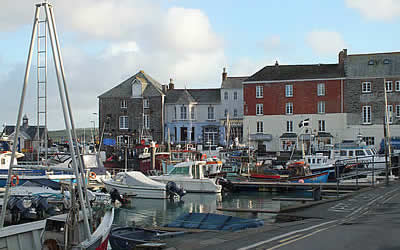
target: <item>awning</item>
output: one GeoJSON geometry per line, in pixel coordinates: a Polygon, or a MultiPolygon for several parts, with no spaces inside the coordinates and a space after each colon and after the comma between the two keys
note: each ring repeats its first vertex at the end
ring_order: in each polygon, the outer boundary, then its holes
{"type": "Polygon", "coordinates": [[[282,138],[297,138],[297,134],[295,133],[284,133],[279,137],[282,138]]]}
{"type": "Polygon", "coordinates": [[[328,132],[318,132],[317,137],[324,137],[325,138],[330,137],[334,137],[328,132]]]}
{"type": "Polygon", "coordinates": [[[271,141],[272,139],[272,135],[270,134],[250,134],[250,140],[257,141],[271,141]]]}

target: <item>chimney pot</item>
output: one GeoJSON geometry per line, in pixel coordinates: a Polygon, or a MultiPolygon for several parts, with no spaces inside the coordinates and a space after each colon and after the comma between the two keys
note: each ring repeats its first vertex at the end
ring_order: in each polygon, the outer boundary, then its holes
{"type": "Polygon", "coordinates": [[[222,81],[228,80],[227,79],[227,74],[225,66],[223,69],[222,77],[222,81]]]}
{"type": "Polygon", "coordinates": [[[170,90],[174,89],[174,85],[173,80],[174,79],[170,78],[170,82],[168,88],[170,90]]]}
{"type": "Polygon", "coordinates": [[[279,66],[278,60],[276,60],[275,65],[275,66],[279,66]]]}

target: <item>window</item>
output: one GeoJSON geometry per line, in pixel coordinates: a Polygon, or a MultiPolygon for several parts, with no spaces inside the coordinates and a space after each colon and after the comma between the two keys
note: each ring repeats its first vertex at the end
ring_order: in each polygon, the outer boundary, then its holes
{"type": "Polygon", "coordinates": [[[286,125],[287,129],[286,131],[289,132],[293,132],[293,121],[287,121],[286,125]]]}
{"type": "Polygon", "coordinates": [[[186,120],[187,118],[187,107],[185,106],[181,106],[180,111],[180,119],[182,120],[186,120]]]}
{"type": "Polygon", "coordinates": [[[234,100],[237,100],[238,99],[238,95],[236,91],[234,93],[234,100]]]}
{"type": "Polygon", "coordinates": [[[365,124],[371,124],[371,106],[363,106],[362,109],[362,123],[365,124]]]}
{"type": "Polygon", "coordinates": [[[150,129],[150,118],[148,114],[144,114],[143,125],[144,128],[146,129],[150,129]]]}
{"type": "Polygon", "coordinates": [[[387,114],[389,118],[388,124],[389,122],[389,124],[393,123],[393,105],[387,105],[387,114]]]}
{"type": "Polygon", "coordinates": [[[396,81],[395,84],[395,91],[400,91],[400,81],[396,81]]]}
{"type": "Polygon", "coordinates": [[[285,96],[288,97],[293,97],[293,85],[286,85],[285,90],[285,96]]]}
{"type": "Polygon", "coordinates": [[[228,109],[225,109],[224,113],[224,117],[227,117],[228,113],[228,109]]]}
{"type": "Polygon", "coordinates": [[[234,109],[234,117],[237,117],[238,116],[238,112],[237,109],[234,109]]]}
{"type": "Polygon", "coordinates": [[[389,59],[384,59],[383,62],[383,64],[390,64],[391,62],[391,60],[389,59]]]}
{"type": "Polygon", "coordinates": [[[224,93],[224,100],[228,100],[228,93],[226,90],[224,93]]]}
{"type": "Polygon", "coordinates": [[[326,130],[325,125],[325,120],[319,120],[318,123],[318,128],[319,130],[317,131],[321,132],[325,132],[325,128],[326,130]]]}
{"type": "Polygon", "coordinates": [[[177,117],[177,108],[178,107],[174,106],[174,118],[176,121],[177,117]]]}
{"type": "Polygon", "coordinates": [[[121,104],[120,102],[121,106],[120,104],[121,109],[126,109],[127,107],[127,100],[121,100],[121,104]]]}
{"type": "Polygon", "coordinates": [[[293,114],[293,103],[289,102],[290,103],[286,103],[286,114],[293,114]]]}
{"type": "Polygon", "coordinates": [[[191,120],[195,120],[195,107],[190,107],[190,116],[191,120]]]}
{"type": "Polygon", "coordinates": [[[396,117],[400,117],[400,105],[396,105],[396,117]]]}
{"type": "Polygon", "coordinates": [[[209,108],[208,106],[208,120],[214,120],[214,107],[210,106],[209,108]]]}
{"type": "Polygon", "coordinates": [[[368,65],[374,65],[375,63],[375,61],[371,59],[371,60],[368,61],[368,65]]]}
{"type": "Polygon", "coordinates": [[[325,96],[325,83],[319,83],[317,86],[317,95],[320,96],[325,96]]]}
{"type": "Polygon", "coordinates": [[[263,96],[263,86],[256,86],[256,98],[262,98],[263,96]]]}
{"type": "Polygon", "coordinates": [[[122,129],[128,129],[128,116],[120,116],[119,119],[119,128],[122,129]]]}
{"type": "Polygon", "coordinates": [[[375,137],[363,137],[362,140],[367,144],[365,145],[370,145],[374,146],[375,145],[374,138],[375,137]]]}
{"type": "Polygon", "coordinates": [[[325,101],[321,101],[319,102],[318,103],[317,112],[320,114],[324,114],[325,112],[325,101]]]}
{"type": "Polygon", "coordinates": [[[370,93],[371,91],[371,82],[362,82],[362,93],[370,93]]]}
{"type": "Polygon", "coordinates": [[[263,104],[256,104],[256,115],[263,115],[263,104]]]}
{"type": "Polygon", "coordinates": [[[393,90],[393,88],[392,81],[386,81],[385,88],[386,88],[386,92],[392,92],[393,90]]]}
{"type": "Polygon", "coordinates": [[[149,108],[149,100],[147,99],[143,99],[143,108],[149,108]]]}
{"type": "Polygon", "coordinates": [[[261,121],[257,121],[257,133],[263,133],[263,122],[261,121]]]}

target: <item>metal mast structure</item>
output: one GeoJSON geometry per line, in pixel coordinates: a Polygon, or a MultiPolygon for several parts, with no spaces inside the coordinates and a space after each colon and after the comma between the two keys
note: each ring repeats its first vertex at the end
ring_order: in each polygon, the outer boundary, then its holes
{"type": "Polygon", "coordinates": [[[37,160],[39,165],[40,161],[40,156],[44,147],[44,156],[47,162],[47,154],[48,150],[47,129],[47,70],[47,27],[48,20],[44,12],[43,14],[38,16],[39,19],[37,23],[37,108],[37,124],[35,137],[37,154],[37,160]],[[41,128],[43,128],[42,138],[40,132],[41,128]]]}
{"type": "MultiPolygon", "coordinates": [[[[86,183],[84,180],[84,170],[76,135],[69,98],[61,54],[59,41],[57,35],[52,5],[45,1],[36,5],[35,14],[34,16],[32,32],[23,85],[18,113],[14,138],[13,148],[10,163],[3,204],[8,204],[11,185],[11,179],[14,167],[21,167],[31,169],[46,169],[44,170],[54,169],[74,172],[78,189],[79,200],[83,216],[84,224],[84,232],[89,240],[91,236],[91,234],[87,210],[91,218],[91,210],[86,191],[86,183]],[[25,100],[26,92],[31,64],[35,37],[38,32],[40,9],[44,9],[44,15],[47,21],[46,23],[51,44],[54,63],[57,79],[58,87],[65,125],[69,141],[69,146],[72,162],[72,168],[53,167],[49,166],[31,165],[18,166],[14,164],[17,143],[25,100]]],[[[7,205],[2,206],[0,218],[0,229],[3,228],[7,205]]]]}

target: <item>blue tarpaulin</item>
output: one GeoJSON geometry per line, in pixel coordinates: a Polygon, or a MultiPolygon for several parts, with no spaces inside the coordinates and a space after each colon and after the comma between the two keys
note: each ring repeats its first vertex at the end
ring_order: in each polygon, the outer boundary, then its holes
{"type": "Polygon", "coordinates": [[[105,145],[112,146],[116,144],[116,143],[115,139],[111,139],[107,138],[108,139],[103,139],[103,144],[105,145]]]}

